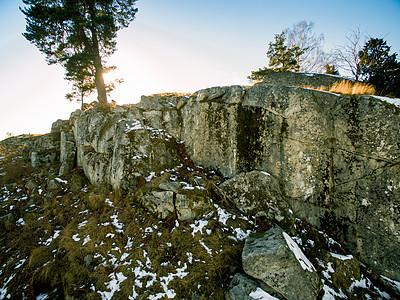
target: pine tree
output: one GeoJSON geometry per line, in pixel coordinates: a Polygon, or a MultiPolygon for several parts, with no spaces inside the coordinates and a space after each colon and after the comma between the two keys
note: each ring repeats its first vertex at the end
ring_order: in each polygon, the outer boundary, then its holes
{"type": "Polygon", "coordinates": [[[273,68],[277,72],[286,72],[291,71],[298,72],[299,68],[299,64],[297,63],[296,58],[301,55],[301,51],[299,47],[295,46],[289,49],[285,44],[285,36],[284,31],[280,34],[275,35],[275,43],[270,42],[269,49],[267,53],[267,57],[269,58],[269,66],[273,68]]]}
{"type": "Polygon", "coordinates": [[[251,80],[257,80],[262,79],[266,75],[271,73],[280,72],[290,72],[288,71],[299,72],[299,65],[297,62],[296,57],[300,56],[304,52],[299,47],[295,46],[288,48],[285,44],[285,33],[283,32],[280,34],[275,34],[275,41],[269,43],[269,48],[267,52],[267,56],[269,59],[269,68],[261,68],[257,71],[252,71],[252,74],[247,77],[251,80]]]}
{"type": "Polygon", "coordinates": [[[88,0],[84,1],[68,0],[22,0],[28,6],[20,10],[26,15],[26,32],[22,34],[27,40],[36,45],[41,52],[45,54],[49,64],[61,64],[66,70],[66,79],[72,81],[75,87],[84,91],[88,88],[94,89],[92,85],[87,85],[88,82],[93,82],[97,92],[99,102],[103,105],[107,105],[107,92],[103,77],[103,73],[106,68],[105,59],[116,51],[116,32],[120,29],[128,26],[133,19],[137,11],[134,7],[136,0],[88,0]]]}
{"type": "Polygon", "coordinates": [[[359,61],[358,68],[359,72],[365,81],[375,86],[378,93],[382,95],[387,95],[400,96],[400,64],[396,59],[397,55],[396,53],[390,54],[390,48],[384,40],[380,38],[372,38],[368,41],[367,41],[363,48],[359,53],[360,63],[359,61]]]}
{"type": "Polygon", "coordinates": [[[339,75],[339,71],[337,70],[335,65],[326,64],[325,67],[325,72],[326,74],[335,75],[339,75]]]}

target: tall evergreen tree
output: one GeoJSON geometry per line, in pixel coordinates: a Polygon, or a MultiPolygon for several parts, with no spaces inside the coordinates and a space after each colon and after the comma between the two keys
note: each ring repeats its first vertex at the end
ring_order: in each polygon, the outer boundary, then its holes
{"type": "Polygon", "coordinates": [[[265,67],[256,71],[252,71],[251,75],[247,77],[251,80],[257,80],[262,79],[266,75],[271,73],[280,72],[287,72],[291,71],[298,72],[299,70],[299,65],[296,60],[296,57],[300,56],[304,52],[298,46],[294,46],[289,49],[285,44],[285,33],[284,32],[275,35],[275,41],[269,43],[269,48],[267,52],[267,56],[269,59],[269,68],[265,67]]]}
{"type": "Polygon", "coordinates": [[[107,92],[103,77],[103,73],[106,68],[105,61],[116,49],[116,34],[119,29],[127,27],[134,18],[137,11],[134,7],[136,0],[22,0],[27,6],[20,10],[26,15],[26,32],[22,34],[27,40],[36,45],[41,52],[45,54],[49,64],[61,64],[66,70],[66,79],[72,81],[75,87],[84,88],[85,93],[87,88],[93,89],[93,85],[87,85],[92,81],[97,91],[99,102],[103,105],[107,105],[107,92]]]}
{"type": "Polygon", "coordinates": [[[370,38],[359,53],[360,60],[358,66],[359,73],[363,77],[365,81],[375,86],[378,93],[382,95],[387,95],[400,96],[400,62],[396,61],[397,53],[390,54],[390,48],[384,40],[380,38],[370,38]]]}

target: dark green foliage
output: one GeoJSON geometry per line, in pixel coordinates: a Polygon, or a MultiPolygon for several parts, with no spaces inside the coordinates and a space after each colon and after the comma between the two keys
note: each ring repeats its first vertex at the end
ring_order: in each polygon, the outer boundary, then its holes
{"type": "Polygon", "coordinates": [[[337,70],[335,65],[326,64],[325,67],[326,72],[325,70],[326,75],[327,74],[334,75],[339,75],[339,71],[337,70]]]}
{"type": "Polygon", "coordinates": [[[299,65],[296,58],[303,54],[304,50],[301,50],[298,46],[294,46],[289,48],[285,44],[285,33],[283,32],[280,34],[275,34],[275,42],[269,42],[269,48],[267,52],[267,56],[269,60],[269,67],[273,68],[267,68],[259,69],[259,71],[252,71],[252,74],[248,78],[251,80],[257,80],[262,79],[265,75],[276,72],[287,72],[291,71],[298,72],[299,70],[299,65]]]}
{"type": "Polygon", "coordinates": [[[270,68],[264,67],[265,68],[261,68],[257,71],[252,71],[250,76],[248,76],[248,79],[253,80],[262,80],[264,77],[265,76],[269,74],[275,73],[275,70],[274,70],[270,68]]]}
{"type": "Polygon", "coordinates": [[[384,40],[379,38],[371,38],[364,46],[364,47],[359,53],[360,63],[359,61],[358,68],[360,73],[363,77],[365,81],[375,86],[377,92],[381,95],[388,95],[398,97],[400,96],[400,62],[396,61],[397,53],[390,54],[390,48],[384,40]]]}
{"type": "Polygon", "coordinates": [[[73,82],[75,90],[82,96],[91,91],[96,87],[99,101],[103,104],[107,102],[106,89],[103,78],[104,60],[116,51],[116,32],[120,29],[128,26],[135,16],[137,9],[133,7],[136,0],[119,1],[115,0],[91,0],[85,1],[59,0],[22,0],[28,6],[20,10],[25,14],[27,23],[26,31],[23,35],[29,41],[37,46],[39,50],[45,54],[49,64],[60,63],[66,70],[66,79],[73,82]]]}

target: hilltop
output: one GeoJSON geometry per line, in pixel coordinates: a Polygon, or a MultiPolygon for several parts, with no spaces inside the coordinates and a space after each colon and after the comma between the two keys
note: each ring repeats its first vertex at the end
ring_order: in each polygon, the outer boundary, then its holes
{"type": "Polygon", "coordinates": [[[113,107],[107,112],[95,105],[73,112],[69,120],[56,120],[49,135],[11,137],[0,144],[0,185],[1,246],[0,299],[167,299],[265,299],[270,296],[279,299],[386,299],[400,297],[399,183],[399,108],[385,99],[366,95],[344,95],[316,90],[321,86],[329,87],[343,78],[318,74],[273,74],[253,86],[214,87],[191,94],[166,94],[143,96],[139,104],[113,107]]]}

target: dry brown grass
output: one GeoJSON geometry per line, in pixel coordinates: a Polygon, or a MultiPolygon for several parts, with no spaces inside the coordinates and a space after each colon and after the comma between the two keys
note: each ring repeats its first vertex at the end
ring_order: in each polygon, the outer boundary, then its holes
{"type": "Polygon", "coordinates": [[[335,83],[330,89],[329,91],[331,92],[343,94],[348,95],[374,95],[375,93],[375,89],[372,85],[359,82],[352,83],[352,82],[347,81],[343,80],[343,81],[335,83]]]}
{"type": "Polygon", "coordinates": [[[324,91],[341,94],[344,95],[374,95],[376,91],[375,90],[375,89],[372,85],[360,82],[352,82],[347,80],[343,80],[335,83],[329,88],[325,86],[321,86],[317,88],[308,86],[301,86],[304,88],[316,89],[319,90],[324,91]]]}

